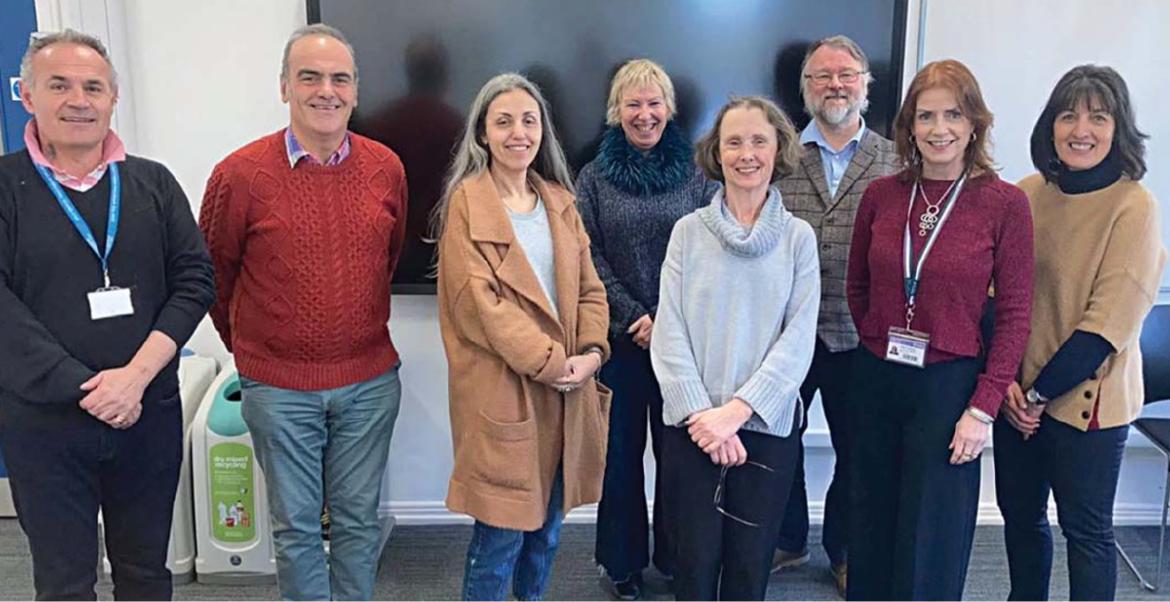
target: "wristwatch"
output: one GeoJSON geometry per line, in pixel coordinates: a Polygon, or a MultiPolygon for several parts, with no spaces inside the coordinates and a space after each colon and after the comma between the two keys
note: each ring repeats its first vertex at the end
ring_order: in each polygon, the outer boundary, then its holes
{"type": "Polygon", "coordinates": [[[1025,395],[1027,402],[1034,405],[1044,405],[1050,400],[1043,396],[1034,388],[1029,388],[1025,395]]]}

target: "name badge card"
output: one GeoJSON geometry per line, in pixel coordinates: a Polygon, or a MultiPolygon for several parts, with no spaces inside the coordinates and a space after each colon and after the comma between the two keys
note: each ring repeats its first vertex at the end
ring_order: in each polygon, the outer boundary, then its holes
{"type": "Polygon", "coordinates": [[[131,298],[131,290],[127,288],[107,288],[88,293],[88,297],[92,320],[98,320],[115,317],[134,315],[134,310],[131,298]]]}
{"type": "Polygon", "coordinates": [[[927,349],[929,342],[929,334],[904,328],[891,327],[888,332],[888,340],[885,360],[920,368],[924,367],[927,349]]]}

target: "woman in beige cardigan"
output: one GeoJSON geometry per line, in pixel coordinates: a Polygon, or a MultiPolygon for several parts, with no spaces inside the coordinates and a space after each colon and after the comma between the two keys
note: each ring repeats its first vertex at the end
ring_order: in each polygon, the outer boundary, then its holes
{"type": "Polygon", "coordinates": [[[1142,409],[1143,391],[1139,338],[1142,322],[1154,303],[1165,259],[1155,198],[1139,181],[1145,173],[1144,136],[1137,128],[1125,81],[1112,68],[1086,65],[1071,69],[1058,83],[1032,133],[1031,152],[1038,173],[1018,184],[1029,198],[1033,214],[1036,265],[1030,335],[1018,385],[1012,386],[994,433],[997,500],[1004,518],[1011,587],[1010,599],[1047,600],[1052,560],[1052,538],[1047,519],[1048,493],[1055,495],[1060,526],[1067,541],[1071,600],[1112,600],[1116,584],[1116,560],[1112,527],[1112,510],[1129,424],[1142,409]]]}
{"type": "Polygon", "coordinates": [[[476,521],[467,555],[463,599],[540,599],[547,584],[565,511],[600,499],[606,447],[610,395],[592,378],[609,353],[606,293],[591,262],[589,241],[575,207],[570,177],[540,90],[518,74],[504,74],[491,79],[476,96],[435,217],[439,240],[438,299],[440,324],[449,367],[449,398],[455,462],[446,503],[451,510],[470,514],[476,521]]]}

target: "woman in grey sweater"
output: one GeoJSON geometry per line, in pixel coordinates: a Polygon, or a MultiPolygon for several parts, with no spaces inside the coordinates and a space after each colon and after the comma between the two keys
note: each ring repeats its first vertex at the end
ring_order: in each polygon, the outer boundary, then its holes
{"type": "Polygon", "coordinates": [[[812,360],[820,291],[819,268],[814,231],[809,224],[791,215],[782,205],[779,191],[770,185],[796,165],[799,142],[789,119],[771,102],[758,96],[733,100],[720,111],[713,129],[700,141],[695,157],[708,176],[725,182],[707,206],[681,219],[673,229],[662,271],[657,322],[651,345],[652,364],[664,398],[664,481],[674,511],[676,564],[675,593],[678,599],[764,599],[771,559],[798,459],[799,388],[812,360]]]}
{"type": "MultiPolygon", "coordinates": [[[[609,441],[602,498],[598,510],[595,557],[605,571],[610,592],[619,599],[632,600],[640,597],[642,570],[649,565],[649,535],[643,466],[648,418],[655,456],[661,464],[662,399],[650,365],[649,348],[658,299],[659,275],[672,227],[677,220],[705,204],[718,187],[692,163],[693,149],[684,132],[674,123],[675,103],[672,81],[658,64],[642,58],[626,62],[614,76],[608,102],[606,130],[597,156],[579,173],[577,206],[590,239],[593,260],[607,293],[610,310],[609,341],[614,354],[599,375],[615,394],[609,417],[609,441]]],[[[654,499],[654,565],[665,575],[673,575],[668,512],[658,477],[654,499]]]]}

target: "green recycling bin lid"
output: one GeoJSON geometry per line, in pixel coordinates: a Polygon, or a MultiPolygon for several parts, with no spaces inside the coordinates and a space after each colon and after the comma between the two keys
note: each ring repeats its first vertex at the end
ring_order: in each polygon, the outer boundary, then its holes
{"type": "Polygon", "coordinates": [[[212,432],[223,437],[233,437],[245,434],[249,431],[241,415],[241,388],[238,376],[225,379],[217,391],[208,415],[207,428],[212,432]]]}

